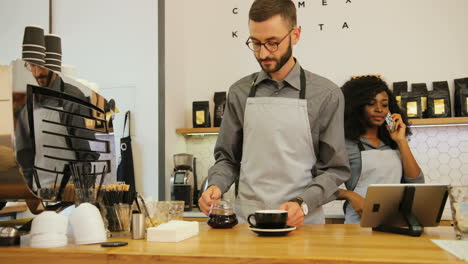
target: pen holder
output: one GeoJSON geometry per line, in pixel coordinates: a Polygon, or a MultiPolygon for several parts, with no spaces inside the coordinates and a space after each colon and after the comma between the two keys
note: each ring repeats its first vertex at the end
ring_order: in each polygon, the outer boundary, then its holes
{"type": "Polygon", "coordinates": [[[125,233],[129,233],[130,231],[131,217],[131,206],[128,204],[118,203],[120,204],[114,204],[114,209],[118,220],[119,226],[119,231],[121,231],[125,233]]]}

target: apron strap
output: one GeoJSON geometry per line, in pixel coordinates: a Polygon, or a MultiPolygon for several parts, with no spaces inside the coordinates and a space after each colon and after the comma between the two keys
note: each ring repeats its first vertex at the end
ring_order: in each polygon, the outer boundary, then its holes
{"type": "Polygon", "coordinates": [[[128,135],[130,135],[130,111],[127,111],[125,115],[125,117],[123,129],[122,137],[125,137],[125,132],[127,121],[128,118],[128,135]]]}
{"type": "Polygon", "coordinates": [[[60,90],[63,94],[65,91],[65,84],[62,78],[60,78],[60,90]]]}
{"type": "Polygon", "coordinates": [[[305,88],[306,84],[305,73],[302,67],[301,66],[300,79],[300,94],[299,98],[301,99],[305,99],[305,88]]]}
{"type": "Polygon", "coordinates": [[[364,147],[360,139],[358,139],[357,142],[358,147],[360,151],[359,153],[361,165],[361,172],[360,172],[358,177],[356,181],[356,185],[354,186],[352,186],[352,190],[350,191],[354,191],[355,188],[360,178],[362,170],[362,153],[360,152],[365,151],[364,147]]]}
{"type": "MultiPolygon", "coordinates": [[[[362,169],[362,156],[361,152],[366,150],[364,148],[364,147],[360,139],[358,139],[357,142],[356,142],[360,151],[359,153],[360,157],[361,165],[361,171],[362,169]]],[[[346,215],[346,207],[348,206],[349,202],[350,201],[346,200],[345,201],[343,204],[343,211],[346,215]]],[[[350,191],[354,191],[355,188],[360,178],[361,174],[361,172],[360,172],[356,181],[356,185],[351,187],[350,191]]]]}
{"type": "Polygon", "coordinates": [[[256,82],[259,74],[258,74],[254,77],[256,78],[252,81],[250,90],[248,98],[249,97],[255,97],[256,91],[256,82]]]}
{"type": "MultiPolygon", "coordinates": [[[[301,66],[300,71],[300,90],[299,99],[305,99],[305,89],[306,83],[305,72],[301,66]]],[[[251,88],[249,93],[249,97],[255,97],[257,89],[256,84],[257,79],[259,74],[257,74],[254,80],[251,85],[251,88]]]]}
{"type": "Polygon", "coordinates": [[[359,139],[357,143],[358,145],[358,149],[359,147],[360,152],[365,151],[364,147],[361,141],[359,139]]]}

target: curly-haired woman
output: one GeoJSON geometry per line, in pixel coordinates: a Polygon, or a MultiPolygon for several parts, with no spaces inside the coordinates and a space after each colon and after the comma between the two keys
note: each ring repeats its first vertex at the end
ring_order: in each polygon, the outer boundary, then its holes
{"type": "Polygon", "coordinates": [[[383,80],[375,76],[364,76],[349,80],[342,87],[345,99],[345,108],[344,123],[347,150],[351,169],[351,177],[346,183],[347,190],[340,189],[339,199],[345,199],[345,224],[358,224],[362,213],[367,187],[371,184],[424,183],[423,173],[412,154],[406,137],[411,134],[407,118],[404,112],[400,110],[394,95],[383,80]],[[389,112],[394,123],[393,130],[388,126],[385,120],[389,112]]]}

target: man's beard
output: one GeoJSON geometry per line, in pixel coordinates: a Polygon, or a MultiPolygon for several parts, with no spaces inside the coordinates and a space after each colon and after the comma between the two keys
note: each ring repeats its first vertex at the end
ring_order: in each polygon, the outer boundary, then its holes
{"type": "Polygon", "coordinates": [[[53,73],[52,71],[49,71],[47,75],[42,74],[36,78],[37,83],[41,86],[50,88],[51,81],[53,73]],[[41,80],[45,80],[44,82],[41,80]]]}
{"type": "Polygon", "coordinates": [[[280,57],[279,62],[276,58],[272,58],[268,57],[266,59],[262,59],[262,60],[257,58],[257,60],[259,63],[262,69],[267,73],[274,73],[281,69],[287,62],[290,58],[292,55],[292,46],[293,45],[289,44],[288,48],[285,54],[284,55],[280,57]],[[272,60],[277,62],[276,65],[273,69],[268,69],[264,67],[263,68],[262,61],[266,61],[264,60],[272,60]]]}

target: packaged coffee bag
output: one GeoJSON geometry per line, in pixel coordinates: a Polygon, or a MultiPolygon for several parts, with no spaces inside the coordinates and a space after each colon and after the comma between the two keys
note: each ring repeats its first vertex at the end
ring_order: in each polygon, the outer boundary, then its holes
{"type": "Polygon", "coordinates": [[[427,108],[428,118],[432,118],[451,117],[451,111],[450,94],[448,85],[448,81],[438,81],[433,83],[433,91],[428,91],[427,108]]]}
{"type": "Polygon", "coordinates": [[[194,101],[193,103],[192,110],[193,126],[194,128],[205,127],[211,127],[210,117],[209,106],[209,102],[207,101],[194,101]]]}
{"type": "Polygon", "coordinates": [[[468,76],[467,78],[457,79],[455,79],[455,87],[454,100],[454,104],[455,116],[458,117],[468,116],[468,76]]]}
{"type": "Polygon", "coordinates": [[[407,98],[408,90],[408,85],[407,81],[403,81],[401,82],[394,82],[393,85],[393,93],[395,96],[399,107],[403,110],[405,109],[403,101],[407,98]]]}
{"type": "Polygon", "coordinates": [[[226,92],[215,92],[214,97],[214,102],[215,106],[214,111],[214,127],[220,127],[221,125],[222,118],[224,113],[224,110],[226,102],[226,92]]]}
{"type": "Polygon", "coordinates": [[[416,118],[427,118],[427,97],[428,93],[426,84],[424,83],[415,83],[411,85],[412,88],[411,92],[408,93],[408,97],[407,101],[413,101],[413,99],[420,100],[420,104],[421,110],[420,109],[421,115],[416,118]]]}
{"type": "Polygon", "coordinates": [[[412,97],[408,97],[404,104],[403,110],[406,111],[408,118],[422,118],[422,112],[421,101],[419,97],[411,96],[412,97]]]}

